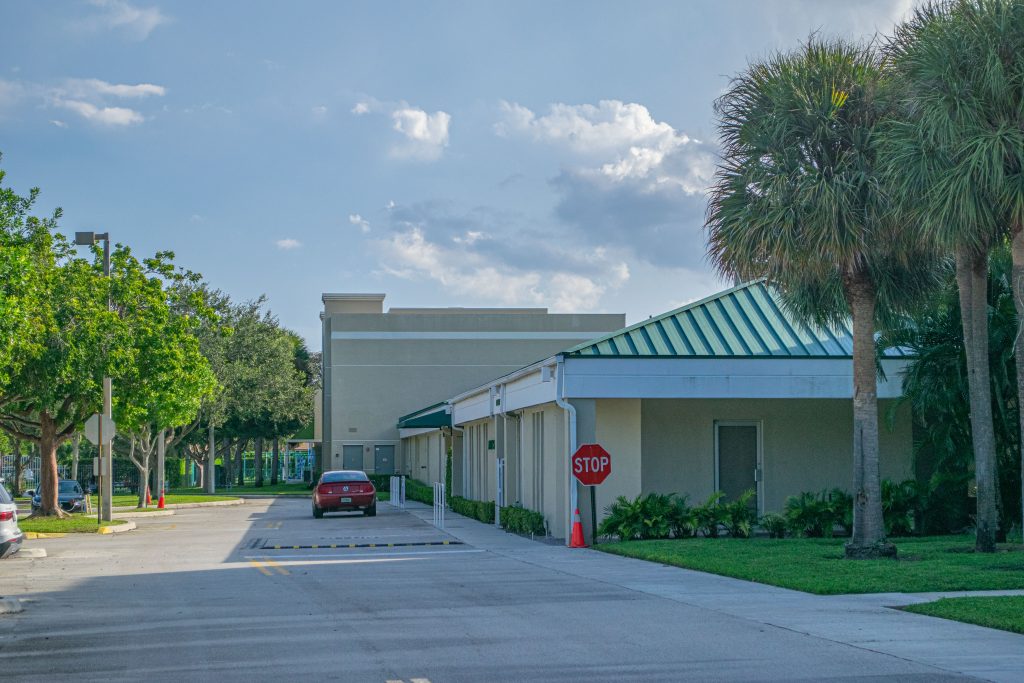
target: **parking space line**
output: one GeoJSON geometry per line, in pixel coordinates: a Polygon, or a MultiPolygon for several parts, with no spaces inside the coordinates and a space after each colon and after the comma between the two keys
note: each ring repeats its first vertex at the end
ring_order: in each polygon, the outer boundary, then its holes
{"type": "Polygon", "coordinates": [[[260,562],[251,558],[249,561],[250,565],[257,569],[266,576],[273,576],[272,572],[271,572],[260,562]]]}

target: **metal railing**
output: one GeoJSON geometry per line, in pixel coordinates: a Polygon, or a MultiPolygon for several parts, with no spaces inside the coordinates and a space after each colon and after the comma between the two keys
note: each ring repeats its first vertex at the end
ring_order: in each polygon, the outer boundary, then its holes
{"type": "Polygon", "coordinates": [[[442,531],[445,527],[445,509],[446,505],[445,484],[442,482],[435,482],[433,485],[433,525],[442,531]]]}
{"type": "Polygon", "coordinates": [[[405,509],[405,476],[391,476],[389,483],[390,492],[388,501],[391,505],[400,509],[405,509]]]}

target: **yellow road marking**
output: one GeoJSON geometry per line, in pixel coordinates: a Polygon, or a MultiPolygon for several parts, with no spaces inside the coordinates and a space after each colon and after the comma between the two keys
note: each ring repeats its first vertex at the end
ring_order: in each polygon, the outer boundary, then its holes
{"type": "Polygon", "coordinates": [[[267,523],[265,528],[272,529],[276,529],[281,528],[282,523],[280,521],[276,522],[269,522],[267,523]]]}
{"type": "Polygon", "coordinates": [[[281,549],[281,546],[280,545],[276,545],[275,544],[274,549],[281,549]]]}
{"type": "Polygon", "coordinates": [[[300,549],[300,546],[296,545],[294,545],[293,544],[292,549],[300,549]]]}
{"type": "Polygon", "coordinates": [[[270,576],[274,575],[260,562],[255,560],[249,560],[251,566],[257,569],[266,576],[270,576]]]}
{"type": "Polygon", "coordinates": [[[442,545],[449,545],[449,541],[443,541],[442,545]]]}
{"type": "Polygon", "coordinates": [[[320,546],[315,544],[310,547],[317,550],[320,546]]]}
{"type": "Polygon", "coordinates": [[[338,547],[337,546],[336,544],[335,544],[331,544],[333,545],[328,546],[333,549],[338,547]]]}
{"type": "Polygon", "coordinates": [[[264,562],[274,568],[279,574],[284,575],[288,575],[291,573],[281,565],[270,558],[264,557],[263,560],[264,562]]]}
{"type": "Polygon", "coordinates": [[[394,547],[394,544],[392,543],[387,543],[388,547],[394,547]]]}
{"type": "Polygon", "coordinates": [[[349,544],[348,547],[351,548],[355,548],[356,546],[356,544],[349,544]]]}

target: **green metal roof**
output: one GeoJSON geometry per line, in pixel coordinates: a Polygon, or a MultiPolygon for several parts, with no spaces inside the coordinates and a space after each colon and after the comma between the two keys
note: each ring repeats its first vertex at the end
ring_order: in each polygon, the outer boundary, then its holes
{"type": "Polygon", "coordinates": [[[452,426],[451,414],[447,412],[447,402],[441,402],[407,415],[403,416],[398,419],[397,427],[400,429],[407,428],[433,428],[448,427],[452,426]]]}
{"type": "MultiPolygon", "coordinates": [[[[852,336],[847,324],[834,329],[819,328],[802,323],[786,311],[777,292],[759,280],[731,288],[690,304],[568,349],[563,354],[574,357],[823,357],[852,358],[852,336]]],[[[901,357],[906,354],[892,349],[886,356],[901,357]]]]}

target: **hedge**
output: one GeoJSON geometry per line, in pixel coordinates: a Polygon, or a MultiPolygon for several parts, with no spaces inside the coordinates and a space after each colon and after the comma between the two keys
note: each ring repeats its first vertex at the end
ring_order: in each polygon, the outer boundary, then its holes
{"type": "Polygon", "coordinates": [[[508,531],[514,533],[538,535],[542,536],[546,535],[546,528],[543,514],[520,507],[501,507],[501,519],[502,527],[508,531]]]}
{"type": "Polygon", "coordinates": [[[450,506],[453,511],[464,516],[476,519],[485,523],[494,523],[494,501],[479,501],[471,500],[457,496],[451,496],[450,506]]]}
{"type": "Polygon", "coordinates": [[[405,494],[406,500],[415,500],[429,505],[433,505],[433,487],[407,477],[405,481],[405,494]]]}
{"type": "Polygon", "coordinates": [[[367,476],[377,491],[386,492],[390,492],[390,478],[394,475],[382,474],[368,474],[367,476]]]}

